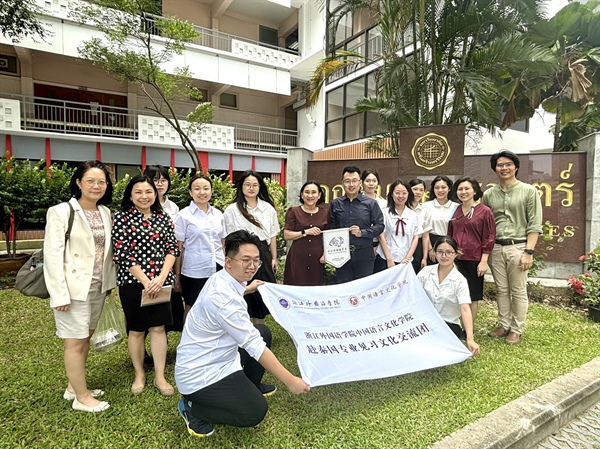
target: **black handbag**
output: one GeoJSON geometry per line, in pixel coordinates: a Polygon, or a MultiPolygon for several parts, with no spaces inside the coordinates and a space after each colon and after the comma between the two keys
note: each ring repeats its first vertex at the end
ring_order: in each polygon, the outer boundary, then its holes
{"type": "MultiPolygon", "coordinates": [[[[15,287],[22,295],[37,297],[42,299],[46,299],[50,296],[48,292],[44,278],[43,261],[43,248],[33,253],[29,259],[18,271],[15,282],[15,287]]],[[[67,203],[69,206],[70,212],[67,231],[65,235],[65,244],[69,239],[74,220],[74,210],[71,204],[67,203]]]]}

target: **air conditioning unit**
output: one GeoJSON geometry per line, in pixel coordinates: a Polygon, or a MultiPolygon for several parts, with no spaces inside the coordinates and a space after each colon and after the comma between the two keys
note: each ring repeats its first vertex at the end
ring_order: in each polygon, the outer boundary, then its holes
{"type": "Polygon", "coordinates": [[[18,67],[19,69],[17,57],[10,55],[0,54],[0,74],[13,75],[19,75],[18,67]]]}
{"type": "Polygon", "coordinates": [[[295,112],[296,112],[306,106],[306,98],[303,97],[298,101],[294,103],[293,103],[292,107],[294,111],[295,112]]]}

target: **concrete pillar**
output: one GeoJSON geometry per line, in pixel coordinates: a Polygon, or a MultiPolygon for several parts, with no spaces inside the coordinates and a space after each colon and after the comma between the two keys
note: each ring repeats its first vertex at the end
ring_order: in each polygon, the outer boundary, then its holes
{"type": "Polygon", "coordinates": [[[292,149],[288,149],[287,156],[287,178],[286,182],[287,188],[287,202],[289,207],[300,205],[299,200],[300,189],[307,180],[308,161],[313,159],[313,152],[304,148],[294,148],[292,149]]]}
{"type": "Polygon", "coordinates": [[[600,244],[600,216],[597,212],[600,208],[600,133],[596,132],[581,139],[578,142],[579,150],[587,152],[586,168],[587,166],[586,181],[586,193],[587,197],[586,206],[586,231],[585,243],[586,251],[590,251],[600,244]]]}

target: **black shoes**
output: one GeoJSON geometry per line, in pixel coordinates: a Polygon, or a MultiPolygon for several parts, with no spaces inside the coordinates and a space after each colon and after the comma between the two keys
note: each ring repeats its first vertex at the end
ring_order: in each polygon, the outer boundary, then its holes
{"type": "Polygon", "coordinates": [[[190,408],[187,402],[184,398],[181,398],[178,404],[178,410],[184,421],[190,435],[198,437],[206,437],[211,435],[215,432],[213,426],[209,423],[196,418],[192,416],[190,408]]]}
{"type": "Polygon", "coordinates": [[[277,387],[275,385],[265,384],[260,384],[260,385],[259,389],[263,396],[267,397],[273,394],[277,391],[277,387]]]}

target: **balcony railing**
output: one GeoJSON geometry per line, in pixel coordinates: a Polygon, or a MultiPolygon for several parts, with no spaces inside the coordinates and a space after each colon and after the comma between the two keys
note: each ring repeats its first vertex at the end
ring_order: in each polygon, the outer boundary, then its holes
{"type": "MultiPolygon", "coordinates": [[[[233,51],[232,41],[239,41],[294,55],[300,54],[297,50],[293,50],[246,38],[234,35],[217,30],[203,27],[197,25],[193,25],[194,29],[200,36],[193,41],[194,44],[229,52],[233,51]]],[[[149,14],[144,14],[145,25],[154,35],[160,35],[158,28],[154,23],[157,16],[149,14]]]]}
{"type": "MultiPolygon", "coordinates": [[[[132,140],[139,140],[138,116],[157,116],[150,111],[144,110],[134,110],[91,103],[83,103],[45,98],[0,93],[0,98],[15,100],[20,102],[21,126],[22,130],[53,132],[65,134],[80,134],[127,139],[132,140]]],[[[291,130],[251,125],[213,121],[212,124],[232,127],[234,132],[234,148],[279,153],[287,154],[287,148],[297,147],[297,131],[291,130]]],[[[181,120],[186,120],[182,117],[177,118],[181,120]]]]}

